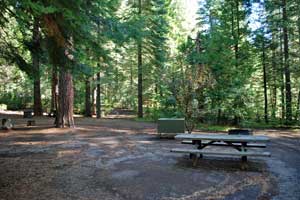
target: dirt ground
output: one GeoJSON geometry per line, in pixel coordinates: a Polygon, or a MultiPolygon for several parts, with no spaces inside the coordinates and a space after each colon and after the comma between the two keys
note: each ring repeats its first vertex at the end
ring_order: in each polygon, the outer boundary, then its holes
{"type": "Polygon", "coordinates": [[[222,199],[231,200],[254,199],[265,200],[269,199],[280,200],[300,200],[300,131],[272,130],[265,130],[255,131],[255,134],[263,134],[271,137],[271,141],[266,150],[271,152],[272,156],[268,158],[249,158],[246,170],[242,168],[239,158],[227,158],[206,156],[200,160],[197,166],[193,167],[188,155],[171,153],[169,149],[183,146],[179,141],[156,138],[156,124],[137,122],[127,119],[99,119],[76,118],[76,128],[72,130],[68,129],[57,129],[52,126],[53,119],[46,117],[36,118],[36,127],[26,128],[26,120],[12,112],[9,116],[15,124],[15,129],[11,131],[0,131],[0,200],[7,200],[72,200],[97,200],[206,200],[217,200],[222,199]]]}

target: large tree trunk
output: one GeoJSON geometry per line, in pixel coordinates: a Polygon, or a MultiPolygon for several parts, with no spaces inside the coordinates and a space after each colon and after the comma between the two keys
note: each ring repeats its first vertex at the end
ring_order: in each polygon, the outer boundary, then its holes
{"type": "Polygon", "coordinates": [[[235,0],[231,2],[231,34],[234,41],[234,47],[235,63],[236,69],[239,65],[239,38],[240,34],[239,19],[239,0],[235,0]],[[235,22],[235,18],[236,16],[236,20],[235,22]]]}
{"type": "Polygon", "coordinates": [[[52,70],[51,90],[51,107],[50,114],[53,114],[54,118],[55,116],[55,121],[54,123],[57,127],[58,125],[58,114],[57,116],[58,108],[58,76],[57,69],[56,65],[53,65],[52,70]]]}
{"type": "Polygon", "coordinates": [[[59,66],[59,78],[58,100],[57,117],[55,121],[57,127],[65,127],[65,126],[73,128],[74,127],[73,108],[74,96],[74,92],[72,76],[71,72],[67,65],[73,64],[73,55],[71,55],[72,50],[74,46],[74,42],[71,35],[66,36],[65,31],[63,31],[65,27],[61,25],[65,23],[58,23],[60,22],[64,22],[64,18],[63,13],[56,13],[54,14],[48,14],[42,15],[43,23],[46,32],[45,32],[48,38],[51,39],[51,46],[50,57],[53,64],[59,66]]]}
{"type": "MultiPolygon", "coordinates": [[[[297,112],[298,124],[300,124],[300,86],[299,89],[298,95],[297,108],[297,112]]],[[[300,51],[300,15],[298,15],[298,21],[297,19],[298,23],[298,40],[299,44],[298,46],[300,51]]],[[[299,2],[298,7],[299,10],[300,8],[300,1],[297,2],[299,2]]],[[[300,64],[300,56],[298,57],[299,59],[299,66],[300,64]]]]}
{"type": "Polygon", "coordinates": [[[34,115],[37,116],[42,116],[42,105],[41,100],[40,81],[40,63],[39,58],[40,52],[40,38],[39,25],[39,21],[36,17],[34,20],[33,34],[32,38],[33,44],[33,49],[31,53],[32,57],[32,63],[34,71],[33,80],[34,78],[34,115]]]}
{"type": "Polygon", "coordinates": [[[286,97],[286,123],[291,123],[292,119],[292,104],[291,85],[291,81],[289,63],[289,49],[288,42],[289,44],[288,35],[288,29],[287,24],[288,26],[288,20],[286,6],[287,6],[286,1],[287,0],[282,0],[282,19],[284,23],[283,28],[284,56],[284,69],[285,77],[286,83],[285,81],[286,97]]]}
{"type": "Polygon", "coordinates": [[[240,28],[239,23],[240,25],[239,14],[239,0],[236,0],[235,2],[236,6],[235,4],[236,8],[236,21],[237,31],[235,39],[235,48],[234,46],[235,51],[236,67],[240,66],[239,65],[239,42],[240,32],[240,28]]]}
{"type": "MultiPolygon", "coordinates": [[[[142,63],[142,40],[140,37],[138,40],[138,53],[137,51],[138,57],[138,116],[139,118],[143,118],[143,84],[142,63]]],[[[138,3],[138,13],[141,18],[142,9],[141,0],[139,0],[138,3]]]]}
{"type": "Polygon", "coordinates": [[[142,87],[143,83],[142,77],[143,79],[142,70],[142,46],[139,42],[138,47],[138,116],[139,118],[143,118],[143,85],[142,87]]]}
{"type": "Polygon", "coordinates": [[[265,43],[263,39],[262,52],[262,56],[263,72],[263,79],[264,95],[264,115],[265,123],[268,123],[268,104],[267,87],[267,79],[266,68],[266,64],[265,60],[266,62],[265,51],[265,43]]]}
{"type": "MultiPolygon", "coordinates": [[[[95,98],[96,94],[95,96],[96,88],[94,85],[95,84],[92,85],[91,94],[91,108],[92,116],[95,115],[96,111],[95,107],[96,103],[95,98]]],[[[95,82],[95,78],[93,76],[93,83],[95,82]]]]}
{"type": "MultiPolygon", "coordinates": [[[[133,89],[133,67],[134,66],[130,65],[130,90],[129,95],[133,96],[134,92],[135,93],[133,89]]],[[[135,106],[136,105],[134,101],[130,100],[130,107],[132,110],[135,106]]]]}
{"type": "Polygon", "coordinates": [[[63,128],[67,126],[72,128],[74,127],[73,108],[74,95],[72,75],[70,71],[62,67],[60,68],[59,79],[59,92],[58,99],[59,105],[58,103],[57,122],[57,127],[63,128]]]}
{"type": "Polygon", "coordinates": [[[53,66],[52,71],[51,89],[51,112],[56,111],[57,111],[57,103],[58,87],[58,81],[57,72],[57,68],[54,64],[53,66]]]}
{"type": "Polygon", "coordinates": [[[280,74],[281,82],[280,86],[281,96],[281,122],[283,123],[285,120],[285,89],[284,71],[284,66],[283,49],[283,39],[280,30],[280,74]]]}
{"type": "Polygon", "coordinates": [[[298,97],[297,105],[297,109],[296,120],[297,118],[299,125],[300,123],[300,90],[299,88],[298,97]]]}
{"type": "MultiPolygon", "coordinates": [[[[42,108],[41,98],[40,83],[40,77],[35,77],[34,80],[34,115],[37,116],[41,116],[43,115],[42,108]]],[[[37,76],[39,76],[38,74],[37,76]]]]}
{"type": "Polygon", "coordinates": [[[273,82],[272,93],[272,100],[271,98],[272,104],[272,110],[271,117],[272,115],[272,120],[274,120],[276,119],[277,97],[277,80],[276,78],[278,74],[277,71],[276,58],[276,54],[275,49],[272,49],[272,69],[273,73],[272,78],[273,82]]]}
{"type": "Polygon", "coordinates": [[[96,114],[97,118],[101,118],[101,94],[100,79],[100,72],[98,72],[97,75],[97,82],[96,89],[97,87],[96,93],[97,91],[96,100],[96,114]]]}
{"type": "MultiPolygon", "coordinates": [[[[235,69],[238,70],[240,64],[239,53],[239,40],[240,36],[239,17],[239,0],[235,0],[231,2],[231,31],[232,37],[234,41],[234,47],[235,65],[235,69]],[[236,20],[235,22],[235,18],[236,16],[236,20]]],[[[236,115],[238,114],[234,114],[234,124],[237,125],[238,125],[240,118],[241,117],[236,115]]],[[[239,105],[234,103],[233,106],[236,109],[238,109],[239,105]]]]}
{"type": "Polygon", "coordinates": [[[86,117],[90,117],[92,116],[91,111],[91,92],[90,81],[88,78],[85,83],[85,87],[86,85],[85,90],[85,115],[86,117]]]}
{"type": "MultiPolygon", "coordinates": [[[[196,97],[198,101],[198,112],[203,113],[204,109],[205,101],[204,91],[205,85],[205,65],[200,62],[199,61],[197,68],[198,66],[197,75],[197,85],[198,85],[195,91],[197,95],[196,96],[196,97]]],[[[200,32],[197,36],[196,41],[196,50],[199,56],[201,53],[203,48],[201,44],[200,32]]],[[[222,109],[218,109],[217,122],[217,124],[219,124],[221,120],[222,109]]],[[[197,117],[198,119],[196,120],[203,122],[203,114],[199,114],[197,117]]]]}

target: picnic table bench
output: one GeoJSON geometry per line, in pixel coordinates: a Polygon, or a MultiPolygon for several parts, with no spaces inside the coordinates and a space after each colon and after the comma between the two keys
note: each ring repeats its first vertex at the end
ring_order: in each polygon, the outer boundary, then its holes
{"type": "MultiPolygon", "coordinates": [[[[220,146],[227,146],[231,145],[225,142],[218,142],[210,143],[210,141],[204,140],[200,143],[203,145],[220,146]]],[[[262,148],[266,148],[266,144],[262,143],[246,143],[246,147],[251,147],[262,148]]],[[[191,140],[184,140],[180,143],[185,144],[193,144],[193,141],[191,140]]],[[[243,145],[240,143],[235,142],[231,144],[235,146],[241,147],[243,145]]]]}
{"type": "Polygon", "coordinates": [[[247,156],[261,156],[268,157],[271,155],[269,152],[253,151],[247,151],[251,148],[265,148],[266,146],[265,142],[269,142],[269,138],[266,136],[242,135],[213,134],[180,134],[174,137],[176,138],[174,139],[181,140],[183,144],[189,144],[196,145],[197,149],[183,148],[177,148],[171,149],[171,152],[182,153],[189,153],[191,158],[194,160],[194,166],[197,162],[199,156],[201,158],[205,155],[219,155],[224,156],[222,155],[235,156],[241,156],[242,161],[247,161],[247,156]],[[229,151],[211,150],[205,150],[203,149],[208,146],[218,146],[229,147],[233,148],[238,151],[233,151],[227,152],[229,151]]]}

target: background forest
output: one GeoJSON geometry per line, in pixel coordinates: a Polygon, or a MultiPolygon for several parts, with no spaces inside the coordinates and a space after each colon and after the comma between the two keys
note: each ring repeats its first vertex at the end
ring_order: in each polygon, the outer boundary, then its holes
{"type": "Polygon", "coordinates": [[[72,124],[73,109],[75,114],[83,114],[88,117],[94,114],[99,118],[110,112],[114,108],[123,108],[135,110],[139,118],[155,120],[160,117],[184,117],[193,123],[228,124],[246,126],[250,124],[293,125],[300,124],[300,0],[192,0],[71,0],[67,1],[55,0],[21,0],[0,0],[0,103],[3,109],[14,110],[33,108],[36,116],[55,110],[64,114],[58,120],[61,125],[72,124]]]}

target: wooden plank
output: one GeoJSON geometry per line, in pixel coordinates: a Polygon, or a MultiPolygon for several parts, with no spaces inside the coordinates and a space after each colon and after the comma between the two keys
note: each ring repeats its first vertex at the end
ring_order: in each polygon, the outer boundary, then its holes
{"type": "Polygon", "coordinates": [[[184,140],[180,143],[185,144],[193,144],[192,140],[184,140]]]}
{"type": "Polygon", "coordinates": [[[180,134],[176,136],[175,139],[182,140],[206,140],[221,141],[240,142],[269,142],[269,137],[265,136],[261,136],[243,135],[236,135],[218,134],[180,134]]]}
{"type": "Polygon", "coordinates": [[[175,148],[170,150],[172,151],[170,152],[181,153],[187,153],[198,154],[215,155],[222,155],[239,156],[256,156],[269,157],[271,156],[270,152],[257,152],[249,151],[243,152],[239,151],[233,152],[229,152],[213,151],[203,150],[193,149],[175,148]]]}
{"type": "MultiPolygon", "coordinates": [[[[247,143],[246,147],[261,148],[266,148],[266,144],[260,143],[247,143]]],[[[230,146],[227,143],[223,142],[216,142],[212,144],[209,145],[216,146],[230,146]]],[[[185,144],[193,144],[192,140],[184,140],[180,143],[185,144]]],[[[240,143],[231,143],[236,146],[240,147],[243,145],[240,143]]],[[[207,144],[210,142],[206,141],[202,141],[202,144],[206,145],[207,144]]]]}

